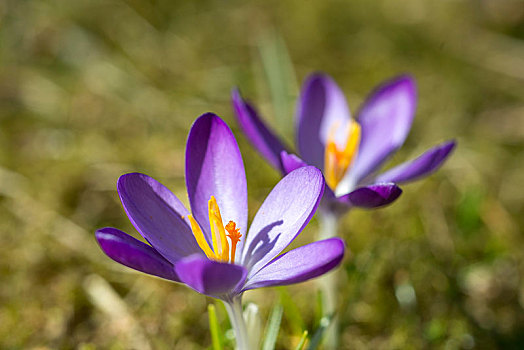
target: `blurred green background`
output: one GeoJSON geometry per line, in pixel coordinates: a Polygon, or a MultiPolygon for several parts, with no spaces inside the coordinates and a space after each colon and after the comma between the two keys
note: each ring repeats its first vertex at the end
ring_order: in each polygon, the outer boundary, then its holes
{"type": "MultiPolygon", "coordinates": [[[[104,0],[64,1],[0,1],[0,349],[199,349],[211,347],[206,304],[215,302],[184,287],[136,273],[109,260],[98,248],[93,235],[95,228],[114,226],[136,235],[119,202],[115,187],[119,174],[140,171],[159,179],[184,200],[184,142],[193,119],[210,110],[220,115],[235,129],[246,164],[251,217],[279,176],[251,148],[235,126],[228,97],[235,85],[258,106],[265,117],[291,141],[295,99],[302,80],[311,72],[321,70],[331,74],[344,90],[354,112],[374,85],[399,73],[410,72],[418,82],[419,100],[415,123],[404,148],[392,160],[391,165],[413,157],[440,141],[456,137],[459,147],[444,167],[428,179],[404,187],[404,194],[394,205],[378,211],[354,211],[345,217],[341,230],[350,250],[340,271],[343,281],[340,289],[342,349],[524,349],[524,151],[524,2],[520,0],[474,0],[236,1],[104,0]]],[[[315,286],[312,282],[288,288],[247,292],[245,299],[259,303],[263,321],[276,301],[283,300],[284,317],[277,347],[284,350],[296,345],[303,329],[313,332],[318,323],[315,286]]],[[[314,219],[294,246],[311,241],[318,226],[314,219]]],[[[217,308],[222,329],[229,328],[224,309],[217,308]]]]}

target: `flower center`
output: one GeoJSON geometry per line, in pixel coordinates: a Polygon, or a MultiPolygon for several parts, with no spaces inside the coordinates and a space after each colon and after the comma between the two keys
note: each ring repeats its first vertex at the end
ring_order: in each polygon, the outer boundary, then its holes
{"type": "Polygon", "coordinates": [[[240,240],[241,236],[235,222],[231,221],[224,227],[219,207],[214,196],[211,196],[211,198],[208,202],[208,209],[212,240],[212,249],[208,244],[200,227],[192,215],[188,215],[191,225],[192,231],[199,246],[208,258],[218,261],[234,263],[236,251],[236,246],[240,240]],[[227,238],[231,239],[231,260],[230,257],[230,247],[227,238]]]}
{"type": "Polygon", "coordinates": [[[326,180],[326,182],[331,189],[335,190],[337,186],[344,176],[349,166],[351,165],[357,154],[361,135],[361,128],[357,121],[351,120],[347,125],[347,135],[344,148],[340,149],[335,141],[335,137],[338,125],[336,124],[332,125],[325,149],[325,156],[324,173],[326,180]]]}

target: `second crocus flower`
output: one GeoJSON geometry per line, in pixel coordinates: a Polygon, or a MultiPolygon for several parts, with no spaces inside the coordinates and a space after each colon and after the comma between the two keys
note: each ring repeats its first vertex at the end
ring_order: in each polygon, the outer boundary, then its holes
{"type": "Polygon", "coordinates": [[[253,106],[243,99],[237,90],[233,91],[232,100],[235,113],[242,129],[255,148],[276,168],[285,174],[301,166],[313,165],[323,170],[327,186],[322,209],[340,213],[352,207],[372,208],[387,205],[399,197],[401,191],[397,184],[408,182],[428,175],[439,167],[449,155],[455,145],[454,141],[445,142],[430,149],[414,160],[409,161],[382,173],[378,173],[379,169],[403,144],[411,128],[416,106],[416,88],[413,79],[408,76],[400,76],[384,83],[370,95],[354,119],[352,117],[343,93],[331,77],[324,74],[313,74],[304,82],[297,106],[296,121],[296,142],[298,154],[293,154],[259,116],[253,106]]]}
{"type": "MultiPolygon", "coordinates": [[[[298,155],[291,152],[271,129],[261,119],[253,106],[243,99],[236,89],[232,94],[232,103],[238,121],[246,136],[267,161],[284,175],[296,169],[310,165],[321,168],[326,178],[326,187],[320,209],[320,231],[318,237],[323,239],[336,236],[340,217],[352,207],[373,208],[388,205],[398,198],[402,192],[397,184],[412,181],[428,175],[441,166],[456,145],[454,141],[445,142],[430,149],[417,158],[402,164],[382,173],[377,172],[382,166],[403,144],[411,128],[416,106],[416,90],[414,80],[408,76],[400,76],[384,83],[370,95],[353,120],[343,93],[331,77],[324,74],[314,74],[305,80],[297,105],[296,122],[296,144],[298,155]]],[[[319,284],[322,293],[325,314],[333,316],[337,311],[337,276],[332,274],[323,277],[319,284]]],[[[326,349],[338,349],[338,327],[336,316],[326,335],[326,349]]]]}

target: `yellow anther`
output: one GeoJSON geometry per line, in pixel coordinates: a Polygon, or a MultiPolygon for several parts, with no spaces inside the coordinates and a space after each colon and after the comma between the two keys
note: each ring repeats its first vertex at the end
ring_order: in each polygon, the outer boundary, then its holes
{"type": "Polygon", "coordinates": [[[231,221],[224,227],[219,207],[214,196],[211,196],[211,198],[208,202],[208,210],[212,241],[212,249],[206,240],[200,227],[192,215],[188,215],[188,219],[190,220],[192,231],[199,246],[208,258],[217,261],[234,263],[235,260],[236,246],[240,240],[241,235],[235,223],[231,221]],[[230,259],[230,252],[227,237],[229,237],[231,241],[231,262],[230,259]],[[228,233],[226,236],[226,229],[228,233]]]}
{"type": "Polygon", "coordinates": [[[192,215],[188,215],[188,219],[190,220],[192,231],[196,239],[197,243],[209,259],[218,260],[216,256],[209,246],[206,240],[200,227],[192,215]]]}
{"type": "Polygon", "coordinates": [[[348,135],[344,149],[340,150],[335,141],[335,134],[337,125],[333,125],[325,148],[325,155],[324,174],[329,187],[334,190],[345,174],[348,168],[354,160],[357,153],[360,141],[361,131],[360,125],[356,121],[351,120],[348,125],[348,135]]]}
{"type": "Polygon", "coordinates": [[[236,228],[236,226],[235,222],[231,221],[229,221],[225,228],[228,232],[227,238],[228,237],[229,237],[231,241],[231,263],[234,263],[236,251],[236,247],[240,240],[242,236],[240,233],[240,229],[236,228]]]}
{"type": "Polygon", "coordinates": [[[229,262],[229,244],[228,244],[222,219],[219,207],[214,196],[211,196],[211,198],[208,202],[209,214],[209,218],[212,236],[213,246],[216,256],[222,261],[229,262]],[[220,239],[220,246],[218,246],[217,235],[220,239]]]}

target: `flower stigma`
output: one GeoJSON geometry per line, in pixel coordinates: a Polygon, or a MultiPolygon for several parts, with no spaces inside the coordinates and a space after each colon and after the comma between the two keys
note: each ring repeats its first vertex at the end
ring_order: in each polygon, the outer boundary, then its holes
{"type": "Polygon", "coordinates": [[[240,240],[241,235],[234,221],[229,221],[227,225],[224,227],[219,207],[214,196],[211,196],[211,198],[208,202],[208,211],[212,240],[212,249],[209,245],[205,238],[202,230],[192,215],[188,215],[188,219],[190,220],[192,232],[199,246],[208,258],[220,262],[229,262],[234,263],[236,251],[236,246],[240,240]],[[230,247],[227,238],[231,239],[231,260],[230,257],[230,247]],[[228,233],[226,236],[226,229],[228,233]]]}
{"type": "Polygon", "coordinates": [[[353,120],[351,120],[347,125],[347,136],[345,146],[342,150],[337,145],[335,139],[336,130],[338,125],[332,125],[326,146],[325,148],[324,171],[326,182],[331,189],[335,190],[337,186],[344,176],[348,168],[354,160],[357,154],[361,136],[361,128],[359,123],[353,120]]]}
{"type": "Polygon", "coordinates": [[[231,241],[231,263],[235,263],[234,262],[236,251],[236,246],[240,240],[242,236],[240,233],[240,229],[236,228],[236,223],[232,221],[229,221],[225,228],[228,232],[229,234],[226,236],[229,237],[231,241]]]}

